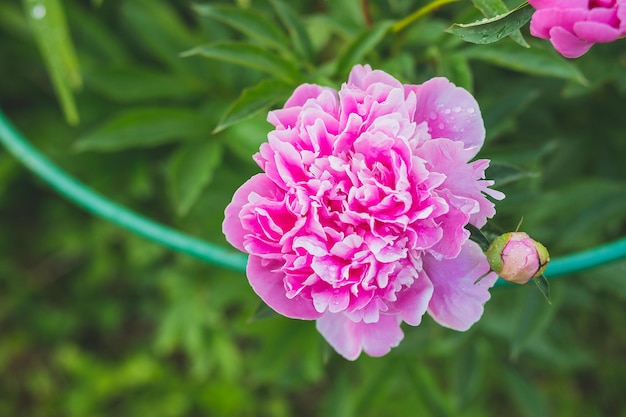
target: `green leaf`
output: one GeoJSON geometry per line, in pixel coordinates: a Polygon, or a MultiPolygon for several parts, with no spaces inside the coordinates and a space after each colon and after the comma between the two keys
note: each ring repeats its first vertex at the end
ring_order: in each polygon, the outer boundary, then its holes
{"type": "Polygon", "coordinates": [[[383,21],[363,31],[357,38],[352,41],[338,59],[335,73],[339,75],[344,75],[349,72],[353,65],[357,64],[381,42],[393,24],[391,21],[383,21]]]}
{"type": "Polygon", "coordinates": [[[200,69],[192,67],[179,58],[179,53],[190,45],[194,45],[198,42],[189,30],[189,25],[183,22],[170,2],[158,2],[150,0],[135,0],[121,3],[121,13],[133,36],[133,41],[139,43],[141,48],[173,69],[181,73],[197,76],[200,69]]]}
{"type": "Polygon", "coordinates": [[[72,90],[81,87],[82,81],[77,58],[74,50],[62,5],[59,0],[23,0],[24,7],[37,44],[44,59],[45,64],[51,78],[57,96],[60,102],[67,121],[71,126],[79,123],[79,116],[72,90]]]}
{"type": "Polygon", "coordinates": [[[465,227],[470,233],[469,239],[476,243],[480,246],[483,251],[487,251],[492,241],[479,229],[473,225],[468,223],[465,227]]]}
{"type": "Polygon", "coordinates": [[[544,275],[543,274],[538,277],[533,278],[533,280],[544,297],[548,304],[552,304],[550,290],[550,286],[548,281],[544,275]]]}
{"type": "Polygon", "coordinates": [[[272,6],[287,29],[293,42],[300,54],[307,62],[315,62],[315,52],[312,45],[311,40],[306,30],[303,22],[289,4],[281,0],[269,0],[272,6]]]}
{"type": "Polygon", "coordinates": [[[270,74],[288,82],[297,82],[300,78],[300,74],[297,67],[293,63],[266,49],[255,45],[235,42],[220,42],[212,44],[196,47],[181,54],[181,56],[186,57],[198,55],[213,59],[232,63],[256,69],[270,74]]]}
{"type": "Polygon", "coordinates": [[[479,44],[485,44],[492,43],[512,34],[529,21],[534,11],[534,9],[526,2],[509,12],[497,15],[490,18],[486,18],[469,24],[454,24],[447,29],[446,32],[453,34],[468,42],[479,44]]]}
{"type": "Polygon", "coordinates": [[[502,370],[504,382],[508,393],[512,400],[516,410],[521,416],[528,417],[544,417],[549,415],[545,398],[536,383],[523,375],[519,372],[511,368],[504,366],[502,370]]]}
{"type": "Polygon", "coordinates": [[[169,162],[168,169],[168,180],[171,198],[179,216],[183,216],[187,214],[190,209],[197,200],[206,186],[210,184],[214,176],[214,172],[220,164],[222,157],[222,147],[220,143],[216,141],[203,140],[185,145],[181,147],[174,153],[169,162]]]}
{"type": "MultiPolygon", "coordinates": [[[[507,13],[509,10],[508,8],[502,0],[473,0],[475,7],[479,9],[483,14],[485,16],[490,18],[498,15],[507,13]]],[[[530,47],[523,37],[519,29],[512,32],[509,36],[516,42],[522,46],[527,48],[530,47]]]]}
{"type": "Polygon", "coordinates": [[[556,306],[546,303],[541,294],[536,291],[532,290],[527,292],[523,300],[518,311],[518,320],[515,326],[515,330],[511,342],[511,357],[515,359],[525,350],[527,349],[532,342],[544,332],[554,317],[556,306]]]}
{"type": "Polygon", "coordinates": [[[217,133],[238,122],[254,116],[273,105],[283,100],[290,94],[293,89],[289,85],[277,80],[267,79],[252,87],[245,89],[237,99],[227,110],[212,133],[217,133]]]}
{"type": "Polygon", "coordinates": [[[523,49],[511,44],[503,43],[499,43],[485,47],[473,47],[467,48],[461,52],[469,58],[481,60],[495,65],[533,75],[556,77],[577,82],[583,84],[588,83],[584,76],[578,69],[578,68],[564,58],[551,52],[534,47],[530,49],[523,49]]]}
{"type": "Polygon", "coordinates": [[[146,100],[167,99],[183,99],[198,93],[200,87],[195,83],[191,82],[189,78],[177,77],[167,73],[145,68],[127,66],[116,68],[96,68],[85,73],[85,81],[87,85],[110,99],[120,102],[130,102],[146,100]]]}
{"type": "Polygon", "coordinates": [[[530,177],[537,177],[538,174],[525,170],[516,166],[495,161],[492,160],[486,171],[486,177],[495,182],[495,187],[499,187],[530,177]]]}
{"type": "Polygon", "coordinates": [[[276,311],[263,302],[260,302],[252,315],[248,320],[249,323],[269,318],[275,317],[279,315],[276,311]]]}
{"type": "Polygon", "coordinates": [[[248,161],[252,161],[251,156],[258,151],[261,144],[267,141],[267,134],[271,127],[266,120],[266,116],[258,113],[256,115],[233,125],[228,129],[220,134],[220,138],[226,146],[243,160],[248,161]]]}
{"type": "Polygon", "coordinates": [[[238,7],[204,4],[196,4],[192,7],[198,14],[215,19],[226,24],[243,33],[264,45],[287,51],[289,41],[283,32],[275,23],[259,12],[249,9],[243,9],[238,7]]]}
{"type": "Polygon", "coordinates": [[[90,133],[80,138],[74,145],[76,151],[90,151],[113,152],[134,148],[158,146],[169,142],[192,139],[208,134],[208,127],[204,120],[194,111],[175,108],[139,108],[125,111],[102,125],[90,133]]]}
{"type": "Polygon", "coordinates": [[[440,62],[442,69],[442,74],[456,85],[464,88],[471,92],[473,89],[473,74],[467,58],[461,54],[454,53],[450,54],[443,54],[440,62]]]}

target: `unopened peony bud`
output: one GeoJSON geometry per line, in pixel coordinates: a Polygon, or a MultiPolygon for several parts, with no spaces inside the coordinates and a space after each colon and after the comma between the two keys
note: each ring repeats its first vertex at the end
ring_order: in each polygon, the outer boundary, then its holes
{"type": "Polygon", "coordinates": [[[533,278],[538,277],[544,272],[545,268],[549,261],[549,254],[546,248],[540,243],[529,237],[528,234],[521,232],[510,232],[497,237],[490,245],[486,253],[490,267],[494,271],[503,279],[507,281],[520,284],[524,284],[533,278]]]}

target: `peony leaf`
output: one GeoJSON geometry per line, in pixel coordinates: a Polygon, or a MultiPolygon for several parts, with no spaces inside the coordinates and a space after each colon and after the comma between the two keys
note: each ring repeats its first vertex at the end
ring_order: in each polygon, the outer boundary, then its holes
{"type": "MultiPolygon", "coordinates": [[[[502,0],[473,0],[475,7],[479,9],[483,14],[485,16],[489,18],[492,17],[509,12],[508,8],[502,0]]],[[[526,48],[530,47],[524,38],[519,29],[517,29],[509,35],[512,39],[520,45],[526,48]]]]}
{"type": "Polygon", "coordinates": [[[113,152],[131,148],[154,147],[165,143],[196,138],[208,134],[206,123],[197,111],[174,108],[140,108],[126,111],[118,115],[88,134],[79,139],[74,145],[76,151],[90,151],[113,152]]]}
{"type": "Polygon", "coordinates": [[[277,80],[267,79],[254,86],[246,89],[241,94],[231,105],[227,110],[212,133],[217,133],[238,122],[252,117],[287,97],[293,89],[287,84],[277,80]]]}
{"type": "Polygon", "coordinates": [[[249,323],[269,318],[275,317],[279,315],[276,311],[263,302],[260,302],[252,315],[248,320],[249,323]]]}
{"type": "Polygon", "coordinates": [[[347,47],[338,59],[335,73],[343,75],[347,74],[353,66],[358,63],[380,43],[394,23],[390,21],[383,21],[364,31],[355,39],[347,47]]]}
{"type": "Polygon", "coordinates": [[[79,116],[72,90],[80,88],[82,84],[82,79],[76,55],[70,35],[62,5],[60,0],[23,0],[26,14],[36,42],[43,57],[48,72],[52,80],[53,86],[68,123],[74,125],[79,124],[79,116]]]}
{"type": "Polygon", "coordinates": [[[548,281],[543,274],[538,277],[533,278],[533,280],[548,303],[548,304],[552,304],[550,292],[550,286],[548,281]]]}
{"type": "Polygon", "coordinates": [[[487,251],[492,241],[479,229],[473,225],[468,223],[465,227],[470,233],[469,239],[476,243],[480,246],[483,251],[487,251]]]}
{"type": "Polygon", "coordinates": [[[235,42],[219,42],[211,44],[196,47],[181,54],[181,56],[186,57],[198,55],[213,59],[232,63],[256,69],[270,74],[285,81],[292,82],[298,81],[301,77],[298,69],[293,63],[266,49],[252,44],[235,42]]]}
{"type": "Polygon", "coordinates": [[[528,348],[533,340],[541,335],[546,329],[554,317],[556,308],[545,303],[540,295],[535,291],[528,291],[523,298],[522,303],[519,304],[518,317],[511,343],[511,358],[516,359],[526,349],[528,348]]]}
{"type": "Polygon", "coordinates": [[[168,168],[168,182],[171,199],[179,216],[185,216],[200,196],[204,188],[210,184],[213,178],[215,170],[220,164],[222,157],[222,145],[216,141],[211,141],[203,140],[190,143],[179,148],[172,156],[169,161],[168,168]]]}
{"type": "Polygon", "coordinates": [[[534,75],[555,77],[577,82],[584,85],[588,84],[588,82],[582,73],[574,65],[555,53],[544,50],[536,47],[529,49],[523,49],[511,44],[504,43],[500,43],[484,47],[470,47],[462,51],[468,58],[480,60],[509,69],[534,75]]]}
{"type": "Polygon", "coordinates": [[[198,93],[201,89],[199,85],[183,77],[174,77],[170,74],[151,68],[147,68],[126,66],[113,68],[92,68],[86,72],[85,77],[87,85],[109,99],[119,102],[127,102],[162,99],[181,99],[198,93]]]}
{"type": "Polygon", "coordinates": [[[455,35],[467,42],[479,44],[485,44],[492,43],[512,34],[529,21],[534,11],[534,9],[526,2],[516,8],[508,12],[484,19],[468,24],[454,24],[445,30],[447,32],[455,35]]]}
{"type": "Polygon", "coordinates": [[[536,380],[530,378],[524,375],[513,367],[509,366],[502,366],[503,379],[507,394],[513,401],[512,405],[515,406],[516,411],[520,416],[527,417],[545,417],[551,414],[547,405],[545,393],[540,390],[541,385],[537,384],[536,380]]]}
{"type": "Polygon", "coordinates": [[[306,30],[304,24],[290,5],[282,0],[269,0],[272,6],[287,29],[291,37],[294,44],[302,56],[309,61],[315,61],[315,52],[312,45],[311,40],[306,30]]]}
{"type": "Polygon", "coordinates": [[[224,23],[241,32],[264,45],[287,51],[288,43],[288,39],[278,26],[261,13],[251,9],[245,9],[237,7],[207,4],[196,4],[192,7],[199,15],[209,17],[224,23]]]}

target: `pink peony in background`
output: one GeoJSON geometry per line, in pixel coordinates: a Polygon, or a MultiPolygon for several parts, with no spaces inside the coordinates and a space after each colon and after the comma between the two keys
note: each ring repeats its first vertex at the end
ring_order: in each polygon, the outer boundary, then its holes
{"type": "Polygon", "coordinates": [[[488,160],[472,161],[483,144],[485,130],[478,105],[470,93],[442,78],[434,78],[421,85],[404,85],[385,72],[372,70],[369,66],[355,66],[340,91],[307,83],[297,88],[282,109],[269,112],[268,119],[275,127],[254,158],[264,172],[252,177],[235,192],[231,204],[226,208],[223,230],[230,244],[250,255],[246,272],[251,286],[268,305],[286,317],[317,320],[317,329],[340,354],[353,361],[363,351],[372,356],[384,355],[404,337],[399,324],[419,325],[425,312],[441,325],[464,331],[479,319],[497,276],[491,272],[475,286],[474,282],[490,270],[486,257],[476,244],[468,240],[467,223],[480,227],[496,212],[485,194],[500,200],[504,195],[488,188],[493,183],[483,179],[488,160]]]}
{"type": "Polygon", "coordinates": [[[602,43],[611,42],[626,35],[626,0],[529,0],[529,2],[536,10],[532,17],[530,29],[532,35],[541,38],[550,40],[556,50],[567,58],[577,58],[584,54],[596,43],[602,43]]]}

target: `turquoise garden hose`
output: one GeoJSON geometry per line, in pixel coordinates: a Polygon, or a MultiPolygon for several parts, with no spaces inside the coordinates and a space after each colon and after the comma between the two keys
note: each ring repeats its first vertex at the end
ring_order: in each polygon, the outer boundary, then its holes
{"type": "MultiPolygon", "coordinates": [[[[245,271],[247,259],[245,255],[206,242],[150,220],[119,205],[96,193],[67,174],[31,146],[0,110],[0,142],[22,163],[60,193],[83,208],[122,227],[170,248],[195,257],[211,264],[240,271],[245,271]]],[[[548,266],[545,272],[546,277],[555,277],[582,271],[621,259],[626,257],[626,237],[617,241],[581,252],[553,259],[548,266]]],[[[500,280],[500,285],[505,282],[500,280]]]]}

